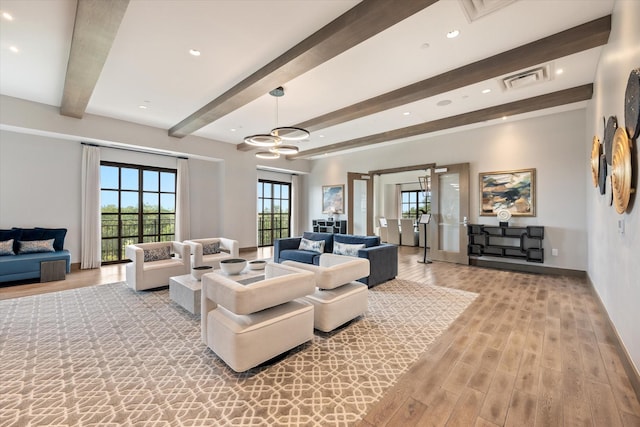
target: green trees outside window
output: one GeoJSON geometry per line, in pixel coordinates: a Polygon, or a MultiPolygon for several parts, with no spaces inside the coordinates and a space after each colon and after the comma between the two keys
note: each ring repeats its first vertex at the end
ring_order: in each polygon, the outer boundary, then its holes
{"type": "Polygon", "coordinates": [[[430,192],[424,192],[420,190],[414,190],[412,191],[401,191],[401,205],[402,218],[406,218],[419,220],[421,209],[425,213],[431,213],[430,204],[430,192]]]}
{"type": "Polygon", "coordinates": [[[177,170],[108,162],[101,162],[101,211],[102,263],[112,263],[124,260],[126,245],[143,242],[170,241],[174,239],[175,231],[176,183],[177,170]]]}
{"type": "Polygon", "coordinates": [[[257,189],[258,199],[257,213],[258,227],[258,245],[260,247],[273,245],[274,240],[279,238],[290,237],[291,188],[291,183],[278,182],[263,180],[259,180],[257,189]]]}

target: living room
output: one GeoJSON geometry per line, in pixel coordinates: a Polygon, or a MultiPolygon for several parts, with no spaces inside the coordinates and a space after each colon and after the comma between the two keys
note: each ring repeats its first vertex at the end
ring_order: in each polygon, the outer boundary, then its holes
{"type": "MultiPolygon", "coordinates": [[[[245,253],[258,256],[255,227],[256,182],[262,178],[297,176],[300,190],[294,210],[296,218],[291,234],[298,235],[311,229],[311,220],[327,216],[322,211],[322,187],[326,185],[347,185],[347,172],[365,172],[430,163],[441,165],[470,163],[470,223],[496,223],[497,219],[479,215],[480,200],[477,176],[483,172],[536,168],[536,216],[512,219],[517,225],[540,225],[545,227],[544,246],[547,252],[542,267],[584,276],[594,289],[637,375],[640,364],[640,337],[634,325],[640,324],[637,303],[640,299],[640,268],[638,264],[640,216],[633,200],[625,213],[619,214],[591,183],[590,157],[592,137],[604,133],[603,117],[617,116],[620,123],[624,115],[624,96],[629,72],[640,65],[640,33],[633,18],[640,15],[639,2],[618,0],[613,5],[611,35],[599,58],[597,72],[593,78],[593,96],[589,101],[548,109],[543,116],[524,115],[490,121],[479,126],[464,126],[423,135],[403,142],[308,159],[258,161],[252,152],[238,151],[234,145],[194,135],[180,139],[168,136],[166,129],[88,113],[81,120],[60,115],[59,106],[10,96],[3,89],[0,104],[0,228],[45,226],[68,228],[65,248],[70,250],[75,269],[67,279],[72,281],[81,259],[82,211],[82,141],[100,145],[101,160],[176,169],[177,155],[189,158],[191,237],[226,236],[238,240],[245,253]],[[557,256],[551,255],[551,249],[557,249],[557,256]]],[[[401,275],[427,277],[439,268],[456,278],[459,273],[446,267],[414,266],[401,271],[401,275]]],[[[101,273],[91,273],[97,282],[108,283],[123,280],[118,267],[103,268],[106,281],[99,277],[101,273]]],[[[415,263],[421,256],[420,248],[400,250],[401,264],[415,263]]],[[[620,419],[631,425],[640,419],[640,413],[621,410],[620,419]]],[[[486,279],[502,277],[505,272],[480,269],[479,275],[486,279]]],[[[636,170],[639,156],[634,148],[636,170]]]]}

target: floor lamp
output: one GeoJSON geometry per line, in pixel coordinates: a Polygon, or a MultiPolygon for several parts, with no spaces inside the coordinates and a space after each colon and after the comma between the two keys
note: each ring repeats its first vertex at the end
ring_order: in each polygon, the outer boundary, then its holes
{"type": "Polygon", "coordinates": [[[420,224],[424,224],[424,256],[422,261],[418,261],[418,262],[426,264],[432,263],[432,261],[427,259],[427,250],[428,246],[427,237],[427,228],[431,218],[431,214],[428,214],[424,213],[426,214],[421,214],[420,218],[418,222],[420,224]]]}

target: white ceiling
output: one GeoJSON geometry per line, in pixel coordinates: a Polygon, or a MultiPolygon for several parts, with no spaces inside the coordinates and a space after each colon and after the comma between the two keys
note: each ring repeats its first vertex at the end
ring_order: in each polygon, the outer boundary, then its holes
{"type": "MultiPolygon", "coordinates": [[[[168,129],[357,4],[355,0],[229,0],[131,0],[113,45],[87,108],[87,113],[168,129]],[[192,57],[188,51],[194,47],[203,53],[200,57],[192,57]]],[[[458,0],[441,0],[431,6],[291,81],[282,82],[286,95],[278,100],[278,123],[276,123],[276,100],[267,94],[195,132],[199,136],[238,145],[246,135],[267,132],[277,125],[292,125],[554,34],[611,13],[614,0],[518,0],[495,12],[470,23],[458,0]],[[460,36],[454,39],[444,37],[452,29],[460,30],[460,36]]],[[[0,18],[0,94],[60,107],[73,28],[76,0],[0,0],[0,9],[15,17],[12,21],[0,18]],[[11,52],[10,46],[17,46],[19,53],[11,52]]],[[[497,78],[362,118],[313,132],[309,141],[300,144],[301,150],[318,147],[586,84],[593,81],[601,48],[594,48],[550,62],[551,71],[562,69],[562,75],[552,74],[552,81],[507,92],[502,89],[497,78]],[[441,100],[451,100],[451,104],[441,107],[435,105],[441,100]],[[493,89],[488,95],[480,93],[486,88],[493,89]]]]}

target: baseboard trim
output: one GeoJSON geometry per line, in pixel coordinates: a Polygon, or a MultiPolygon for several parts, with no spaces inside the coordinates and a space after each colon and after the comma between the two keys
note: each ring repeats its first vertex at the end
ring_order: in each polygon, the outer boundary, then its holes
{"type": "Polygon", "coordinates": [[[468,264],[479,267],[492,268],[505,270],[522,272],[540,274],[560,275],[580,277],[586,277],[586,272],[581,270],[576,270],[530,264],[520,264],[486,260],[482,260],[475,258],[470,258],[468,264]]]}
{"type": "Polygon", "coordinates": [[[605,313],[606,319],[615,336],[615,346],[624,368],[634,390],[637,399],[640,401],[640,372],[636,368],[629,354],[624,346],[621,338],[615,326],[611,320],[605,306],[588,274],[586,276],[588,284],[601,310],[605,313]]]}
{"type": "Polygon", "coordinates": [[[71,263],[70,266],[71,271],[74,272],[80,271],[81,263],[71,263]]]}
{"type": "Polygon", "coordinates": [[[239,249],[239,253],[248,252],[253,252],[257,251],[257,246],[255,247],[247,247],[241,248],[239,249]]]}

